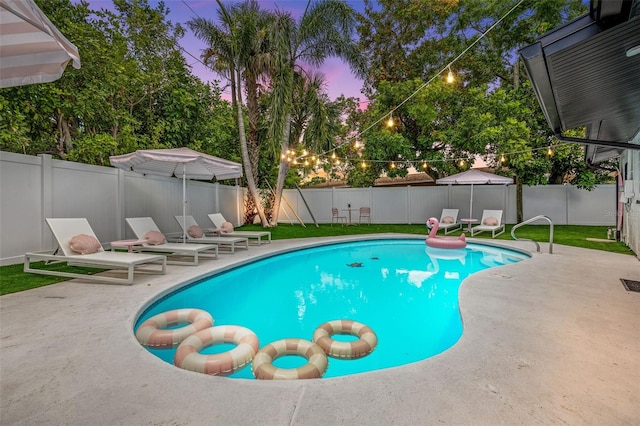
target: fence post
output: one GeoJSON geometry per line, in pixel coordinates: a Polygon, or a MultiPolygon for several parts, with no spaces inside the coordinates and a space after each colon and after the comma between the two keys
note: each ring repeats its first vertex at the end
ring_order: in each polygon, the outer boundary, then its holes
{"type": "Polygon", "coordinates": [[[41,179],[42,179],[40,188],[41,190],[41,219],[39,224],[41,231],[41,241],[42,247],[53,247],[53,242],[52,235],[44,230],[47,228],[44,225],[45,219],[53,216],[53,188],[54,184],[53,180],[52,163],[52,156],[48,154],[38,154],[41,160],[41,179]]]}
{"type": "Polygon", "coordinates": [[[406,223],[410,225],[411,223],[410,217],[411,205],[411,196],[410,192],[411,188],[411,185],[407,185],[406,188],[405,195],[406,193],[406,223]]]}
{"type": "Polygon", "coordinates": [[[126,190],[126,181],[125,170],[117,168],[116,207],[115,221],[116,237],[117,240],[123,239],[126,234],[125,226],[126,212],[125,200],[126,190]]]}

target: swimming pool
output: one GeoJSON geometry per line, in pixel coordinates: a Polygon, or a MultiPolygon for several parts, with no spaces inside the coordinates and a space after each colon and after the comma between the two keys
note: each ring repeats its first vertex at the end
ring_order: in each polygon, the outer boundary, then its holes
{"type": "MultiPolygon", "coordinates": [[[[427,248],[422,239],[382,239],[326,245],[273,256],[193,283],[162,298],[146,309],[136,322],[134,330],[145,320],[160,313],[181,308],[196,308],[209,312],[215,319],[215,325],[238,325],[252,330],[258,337],[261,348],[274,341],[286,338],[299,338],[311,340],[315,329],[324,322],[339,319],[350,319],[371,327],[377,335],[378,345],[372,353],[360,359],[348,360],[329,358],[329,365],[324,377],[336,377],[398,366],[426,359],[451,347],[462,335],[462,322],[458,307],[458,289],[461,281],[475,272],[524,260],[529,256],[517,251],[470,243],[466,249],[452,250],[427,248]]],[[[286,356],[273,362],[277,367],[294,368],[307,362],[304,358],[286,356]]],[[[150,352],[172,365],[176,349],[148,349],[150,352]]],[[[223,344],[204,348],[203,354],[219,353],[232,349],[233,345],[223,344]]],[[[254,379],[249,366],[228,377],[254,379]]],[[[332,336],[337,340],[352,340],[352,336],[332,336]]]]}

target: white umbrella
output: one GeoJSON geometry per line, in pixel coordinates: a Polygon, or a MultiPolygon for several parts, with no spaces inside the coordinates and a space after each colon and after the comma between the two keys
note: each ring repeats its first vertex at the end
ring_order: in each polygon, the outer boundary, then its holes
{"type": "MultiPolygon", "coordinates": [[[[209,180],[215,178],[219,180],[243,177],[241,164],[192,150],[188,148],[175,148],[173,149],[140,150],[127,154],[110,157],[110,162],[115,167],[140,173],[159,176],[173,176],[182,178],[183,188],[183,231],[186,227],[185,219],[186,215],[186,179],[209,180]]],[[[187,237],[183,234],[183,242],[187,237]]]]}
{"type": "Polygon", "coordinates": [[[513,179],[507,177],[496,175],[492,173],[484,172],[477,169],[471,169],[457,174],[442,178],[436,180],[436,184],[448,184],[471,185],[470,206],[469,218],[473,217],[472,211],[473,207],[473,186],[479,184],[500,184],[504,185],[513,184],[513,179]]]}
{"type": "Polygon", "coordinates": [[[72,60],[74,68],[80,68],[80,60],[78,49],[64,37],[32,0],[0,0],[0,88],[50,82],[60,78],[68,62],[72,60]]]}

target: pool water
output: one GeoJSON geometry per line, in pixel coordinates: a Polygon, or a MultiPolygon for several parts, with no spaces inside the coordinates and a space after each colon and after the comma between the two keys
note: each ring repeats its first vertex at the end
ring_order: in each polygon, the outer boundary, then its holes
{"type": "MultiPolygon", "coordinates": [[[[378,338],[378,345],[371,354],[356,360],[329,359],[329,366],[324,377],[336,377],[398,366],[426,359],[453,346],[462,334],[462,322],[458,305],[458,288],[463,279],[478,271],[517,262],[529,258],[520,252],[476,244],[468,244],[466,249],[451,250],[426,247],[424,240],[406,239],[385,239],[327,245],[274,256],[203,280],[178,290],[155,303],[138,318],[135,328],[143,321],[156,314],[179,308],[196,308],[205,310],[214,317],[215,325],[239,325],[251,329],[259,337],[260,347],[284,338],[300,338],[311,340],[314,330],[322,323],[337,319],[349,319],[366,324],[373,329],[378,338]]],[[[300,356],[286,356],[273,361],[276,367],[295,368],[307,362],[300,356]]],[[[152,353],[172,365],[175,349],[148,349],[152,353]]],[[[234,345],[224,344],[206,348],[200,353],[209,354],[230,350],[234,345]]],[[[249,366],[228,377],[254,379],[249,366]]],[[[353,336],[333,335],[335,340],[351,340],[353,336]]]]}

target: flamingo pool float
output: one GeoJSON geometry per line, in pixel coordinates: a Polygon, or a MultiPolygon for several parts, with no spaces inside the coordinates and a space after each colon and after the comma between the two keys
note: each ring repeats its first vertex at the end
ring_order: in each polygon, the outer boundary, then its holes
{"type": "Polygon", "coordinates": [[[430,230],[429,234],[425,241],[426,245],[432,247],[438,248],[453,249],[458,249],[466,247],[466,238],[464,233],[458,237],[437,237],[436,235],[438,230],[439,222],[437,218],[433,217],[428,219],[427,226],[430,230]]]}

